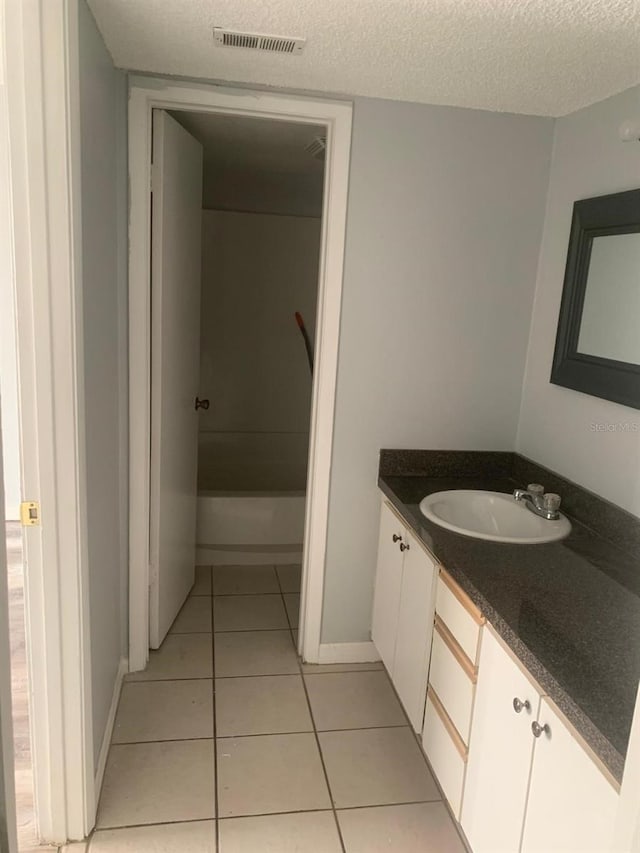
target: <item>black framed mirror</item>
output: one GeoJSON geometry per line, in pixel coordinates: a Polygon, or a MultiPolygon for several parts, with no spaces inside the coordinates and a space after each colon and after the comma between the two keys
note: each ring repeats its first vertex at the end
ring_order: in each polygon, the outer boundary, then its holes
{"type": "Polygon", "coordinates": [[[561,305],[551,377],[551,383],[640,409],[640,189],[628,191],[576,201],[574,205],[561,305]]]}

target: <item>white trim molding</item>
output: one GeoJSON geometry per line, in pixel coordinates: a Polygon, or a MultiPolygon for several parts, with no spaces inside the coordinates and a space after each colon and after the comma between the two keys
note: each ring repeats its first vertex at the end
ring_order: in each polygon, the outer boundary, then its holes
{"type": "Polygon", "coordinates": [[[93,761],[85,470],[80,229],[80,155],[77,0],[3,0],[7,30],[6,50],[15,281],[21,285],[16,290],[23,495],[41,503],[42,526],[26,528],[26,607],[35,801],[40,839],[55,843],[84,838],[93,826],[96,810],[93,761]]]}
{"type": "Polygon", "coordinates": [[[112,697],[107,719],[103,738],[96,764],[95,783],[96,801],[98,801],[102,787],[108,754],[111,743],[115,721],[117,711],[125,675],[128,671],[128,662],[126,658],[121,658],[116,675],[112,697]]]}
{"type": "Polygon", "coordinates": [[[324,125],[327,129],[322,232],[319,277],[315,368],[312,401],[300,623],[299,649],[305,661],[319,662],[328,515],[328,509],[341,302],[352,118],[352,104],[348,103],[203,84],[184,83],[135,76],[131,80],[129,112],[130,226],[129,301],[130,354],[130,582],[129,661],[132,672],[144,668],[148,659],[149,637],[148,593],[149,579],[150,358],[150,207],[149,202],[152,114],[154,108],[218,113],[324,125]]]}
{"type": "Polygon", "coordinates": [[[317,663],[324,664],[357,663],[363,663],[376,662],[380,661],[380,656],[373,642],[367,642],[344,643],[330,644],[320,644],[317,663]]]}

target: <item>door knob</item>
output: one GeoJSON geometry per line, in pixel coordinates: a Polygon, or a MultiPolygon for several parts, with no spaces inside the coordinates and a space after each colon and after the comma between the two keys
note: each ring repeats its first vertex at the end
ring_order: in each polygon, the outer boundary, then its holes
{"type": "Polygon", "coordinates": [[[513,700],[513,707],[516,713],[521,713],[522,710],[525,709],[529,711],[531,706],[529,700],[525,700],[523,701],[516,697],[513,700]]]}
{"type": "Polygon", "coordinates": [[[532,731],[535,737],[538,738],[542,735],[542,733],[550,734],[550,729],[548,724],[540,725],[538,721],[533,721],[531,725],[532,731]]]}
{"type": "Polygon", "coordinates": [[[402,536],[397,534],[393,534],[392,539],[393,542],[396,543],[400,541],[402,541],[402,536]]]}
{"type": "Polygon", "coordinates": [[[197,396],[195,399],[195,409],[196,411],[201,408],[205,410],[209,410],[210,403],[209,399],[199,399],[197,396]]]}

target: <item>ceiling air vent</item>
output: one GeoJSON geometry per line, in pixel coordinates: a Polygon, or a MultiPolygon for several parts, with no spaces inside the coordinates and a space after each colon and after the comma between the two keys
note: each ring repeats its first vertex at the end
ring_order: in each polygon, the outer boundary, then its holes
{"type": "Polygon", "coordinates": [[[305,151],[317,160],[325,160],[326,142],[326,137],[322,136],[317,136],[305,146],[305,151]]]}
{"type": "Polygon", "coordinates": [[[306,43],[306,39],[230,30],[222,28],[214,27],[214,42],[219,46],[259,50],[275,53],[294,54],[301,53],[306,43]]]}

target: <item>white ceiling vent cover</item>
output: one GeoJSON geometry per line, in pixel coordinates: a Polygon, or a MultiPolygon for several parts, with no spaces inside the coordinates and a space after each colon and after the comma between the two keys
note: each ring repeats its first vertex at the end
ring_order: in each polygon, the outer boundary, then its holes
{"type": "Polygon", "coordinates": [[[306,43],[306,39],[240,31],[214,27],[214,40],[217,46],[241,48],[266,51],[274,53],[295,54],[301,53],[306,43]]]}

